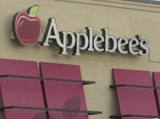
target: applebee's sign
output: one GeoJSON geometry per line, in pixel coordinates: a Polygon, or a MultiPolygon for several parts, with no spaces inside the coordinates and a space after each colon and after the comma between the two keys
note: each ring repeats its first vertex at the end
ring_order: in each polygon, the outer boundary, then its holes
{"type": "Polygon", "coordinates": [[[15,15],[13,19],[13,33],[15,38],[18,39],[19,42],[24,45],[32,44],[36,44],[38,41],[38,40],[40,33],[40,20],[38,16],[36,16],[36,14],[38,11],[38,6],[32,6],[34,7],[30,7],[27,11],[28,12],[20,12],[16,14],[15,15]]]}
{"type": "Polygon", "coordinates": [[[52,43],[57,44],[55,45],[59,47],[59,54],[62,54],[67,55],[69,51],[67,50],[73,50],[72,54],[75,55],[80,55],[82,50],[83,51],[89,51],[93,52],[93,51],[110,53],[114,53],[127,54],[143,56],[148,54],[149,52],[149,48],[147,47],[148,41],[149,40],[143,39],[141,37],[141,35],[135,35],[135,38],[127,39],[129,38],[124,37],[116,38],[115,36],[109,35],[109,29],[105,28],[101,29],[101,35],[95,35],[94,33],[94,29],[91,27],[87,27],[85,28],[85,32],[64,32],[66,31],[59,32],[58,29],[55,18],[53,17],[48,20],[48,24],[42,39],[39,40],[40,32],[40,20],[38,16],[36,16],[36,15],[38,11],[38,7],[37,5],[28,9],[27,12],[20,12],[15,15],[13,22],[13,30],[14,36],[20,43],[24,45],[35,44],[39,41],[39,43],[43,46],[48,46],[52,43]]]}

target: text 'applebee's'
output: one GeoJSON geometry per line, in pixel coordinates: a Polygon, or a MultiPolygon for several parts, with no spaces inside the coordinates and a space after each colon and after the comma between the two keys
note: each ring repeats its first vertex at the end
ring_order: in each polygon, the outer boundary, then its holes
{"type": "Polygon", "coordinates": [[[59,53],[62,54],[66,55],[68,54],[67,49],[73,49],[73,55],[80,55],[81,50],[83,50],[103,52],[113,53],[118,52],[122,54],[141,55],[139,56],[147,55],[149,52],[149,48],[145,45],[149,43],[148,40],[143,39],[139,38],[141,37],[140,35],[136,35],[136,37],[131,39],[126,39],[128,38],[122,37],[117,39],[113,36],[109,35],[109,29],[101,29],[102,33],[102,35],[95,35],[94,37],[94,32],[92,27],[86,27],[85,29],[86,33],[70,32],[59,32],[56,23],[55,18],[50,18],[48,24],[47,29],[42,42],[41,44],[42,44],[45,46],[49,46],[50,39],[51,41],[52,39],[54,43],[60,47],[60,49],[59,53]]]}

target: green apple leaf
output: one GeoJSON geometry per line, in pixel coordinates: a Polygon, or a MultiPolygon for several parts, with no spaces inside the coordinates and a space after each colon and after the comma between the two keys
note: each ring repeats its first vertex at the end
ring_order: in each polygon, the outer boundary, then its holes
{"type": "Polygon", "coordinates": [[[36,5],[34,6],[30,8],[29,7],[28,13],[30,16],[34,16],[38,13],[39,7],[40,6],[36,5]]]}

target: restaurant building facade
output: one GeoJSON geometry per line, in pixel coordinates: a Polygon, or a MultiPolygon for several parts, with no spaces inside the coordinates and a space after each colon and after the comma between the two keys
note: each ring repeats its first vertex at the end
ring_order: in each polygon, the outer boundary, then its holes
{"type": "MultiPolygon", "coordinates": [[[[119,84],[123,86],[127,84],[136,86],[144,86],[152,85],[152,79],[159,77],[160,67],[160,19],[160,7],[156,4],[140,3],[121,0],[32,0],[10,0],[12,1],[1,0],[0,5],[0,43],[0,82],[2,106],[1,113],[3,119],[65,119],[109,119],[111,115],[125,115],[129,114],[134,115],[151,116],[156,119],[159,114],[158,99],[158,89],[154,87],[150,93],[144,91],[140,101],[137,101],[136,94],[142,91],[136,91],[136,93],[132,98],[133,104],[135,105],[144,101],[144,105],[151,101],[156,101],[140,110],[150,107],[154,111],[148,115],[146,110],[137,114],[128,106],[123,106],[131,104],[126,93],[119,92],[119,87],[110,88],[110,85],[119,84]],[[121,76],[126,79],[120,83],[117,82],[121,76]],[[132,112],[126,112],[123,110],[129,110],[132,112]],[[136,82],[140,81],[138,85],[136,82]],[[128,79],[134,80],[133,82],[128,79]],[[149,80],[149,83],[145,83],[149,80]],[[127,104],[127,98],[129,100],[127,104]]],[[[137,119],[141,117],[131,117],[137,119]]]]}

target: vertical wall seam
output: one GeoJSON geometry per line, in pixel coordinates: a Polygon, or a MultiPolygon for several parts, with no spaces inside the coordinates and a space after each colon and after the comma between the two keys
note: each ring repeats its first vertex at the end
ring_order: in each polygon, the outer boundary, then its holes
{"type": "MultiPolygon", "coordinates": [[[[39,62],[38,66],[39,64],[39,69],[40,81],[42,92],[43,99],[45,108],[48,108],[47,100],[45,90],[43,76],[41,67],[39,62]]],[[[49,117],[49,113],[47,109],[45,113],[46,113],[46,118],[49,119],[51,119],[49,117]]]]}
{"type": "MultiPolygon", "coordinates": [[[[154,88],[154,93],[156,105],[157,109],[158,115],[160,115],[160,110],[158,97],[158,93],[156,88],[154,88]]],[[[153,86],[156,87],[155,80],[152,72],[152,78],[153,86]]]]}

